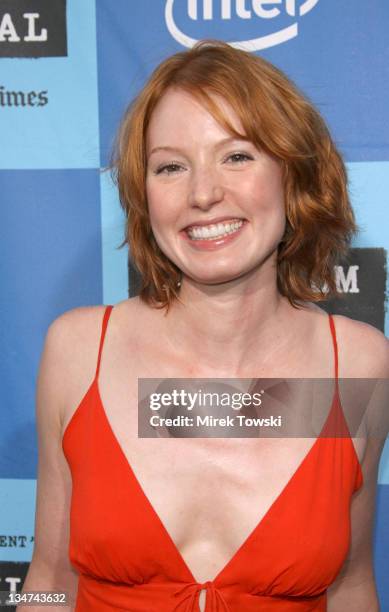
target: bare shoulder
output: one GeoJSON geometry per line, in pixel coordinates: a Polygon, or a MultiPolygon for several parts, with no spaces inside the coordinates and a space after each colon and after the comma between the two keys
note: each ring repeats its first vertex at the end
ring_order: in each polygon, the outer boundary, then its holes
{"type": "Polygon", "coordinates": [[[43,383],[55,389],[56,396],[60,405],[60,412],[59,417],[62,423],[66,418],[66,414],[81,393],[82,395],[93,379],[95,370],[103,317],[106,306],[98,306],[78,307],[65,312],[52,321],[47,331],[41,365],[41,375],[44,379],[43,383]]]}
{"type": "MultiPolygon", "coordinates": [[[[55,360],[61,361],[61,365],[66,369],[74,370],[80,367],[92,374],[96,365],[97,351],[101,335],[103,319],[107,306],[103,305],[83,306],[66,311],[55,319],[50,325],[47,333],[46,344],[50,345],[55,360]]],[[[138,303],[137,298],[131,298],[114,305],[115,315],[110,325],[115,326],[124,319],[133,323],[136,319],[135,313],[138,309],[138,303]]]]}
{"type": "Polygon", "coordinates": [[[100,336],[101,330],[101,324],[106,306],[84,306],[75,308],[65,312],[52,321],[49,327],[46,339],[46,343],[50,348],[54,359],[60,361],[62,366],[66,368],[72,367],[72,363],[79,365],[95,346],[100,336]]]}
{"type": "MultiPolygon", "coordinates": [[[[58,317],[51,323],[47,337],[47,342],[51,345],[52,360],[56,365],[56,371],[61,379],[61,396],[63,400],[63,407],[61,415],[61,421],[65,429],[67,423],[93,381],[95,376],[104,315],[107,305],[77,307],[65,312],[58,317]]],[[[108,332],[110,336],[122,337],[127,331],[139,327],[133,323],[139,319],[139,298],[131,298],[115,304],[113,313],[111,313],[108,332]]]]}
{"type": "Polygon", "coordinates": [[[72,346],[74,340],[85,341],[89,339],[93,345],[93,336],[99,336],[99,328],[103,318],[106,306],[80,306],[66,311],[53,320],[48,329],[47,338],[57,345],[59,349],[66,350],[68,348],[74,352],[74,346],[72,346]]]}
{"type": "Polygon", "coordinates": [[[63,313],[53,320],[49,327],[49,331],[56,339],[66,343],[70,335],[83,336],[86,332],[86,328],[92,329],[97,321],[101,318],[106,308],[104,305],[98,305],[94,306],[83,306],[74,308],[63,313]]]}
{"type": "Polygon", "coordinates": [[[339,352],[340,376],[354,378],[389,378],[389,341],[382,332],[370,324],[356,320],[350,318],[342,315],[333,315],[339,352]]]}

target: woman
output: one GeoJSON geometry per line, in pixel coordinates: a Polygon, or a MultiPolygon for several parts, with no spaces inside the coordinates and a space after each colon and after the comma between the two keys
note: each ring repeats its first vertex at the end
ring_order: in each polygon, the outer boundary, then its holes
{"type": "Polygon", "coordinates": [[[167,612],[286,611],[372,612],[379,610],[372,566],[371,543],[377,468],[383,441],[345,437],[196,439],[154,440],[137,437],[137,391],[140,378],[336,378],[328,419],[343,419],[337,378],[386,378],[389,370],[388,344],[384,336],[371,326],[340,316],[329,317],[316,303],[335,292],[333,268],[356,228],[347,194],[345,167],[319,114],[287,78],[265,60],[217,41],[203,41],[192,49],[172,56],[158,67],[122,120],[114,162],[122,205],[127,217],[126,240],[143,279],[140,296],[109,307],[84,307],[67,312],[51,324],[47,335],[38,382],[39,465],[35,549],[24,590],[51,589],[69,591],[77,611],[140,610],[167,612]]]}

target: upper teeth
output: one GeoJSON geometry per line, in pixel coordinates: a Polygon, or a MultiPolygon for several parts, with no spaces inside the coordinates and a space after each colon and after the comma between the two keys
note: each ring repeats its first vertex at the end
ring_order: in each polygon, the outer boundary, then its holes
{"type": "Polygon", "coordinates": [[[242,226],[243,222],[242,220],[232,220],[227,222],[223,222],[206,226],[193,226],[188,228],[187,232],[189,236],[193,239],[203,239],[219,237],[224,235],[235,231],[242,226]]]}

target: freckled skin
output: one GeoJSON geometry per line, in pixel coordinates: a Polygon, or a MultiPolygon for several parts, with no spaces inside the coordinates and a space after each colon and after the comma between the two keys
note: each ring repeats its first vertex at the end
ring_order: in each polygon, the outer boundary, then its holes
{"type": "MultiPolygon", "coordinates": [[[[148,161],[146,188],[151,223],[154,235],[162,251],[189,277],[198,283],[213,284],[225,282],[248,274],[261,276],[263,282],[270,273],[274,277],[277,249],[285,228],[285,210],[281,168],[278,162],[246,140],[233,138],[197,100],[187,93],[178,89],[170,89],[164,94],[153,113],[147,135],[147,149],[148,161]],[[231,218],[244,218],[247,222],[239,236],[220,248],[209,250],[197,250],[184,238],[182,230],[190,224],[200,223],[224,216],[231,218]]],[[[221,106],[234,127],[243,133],[239,118],[223,99],[218,97],[217,101],[221,106]]]]}

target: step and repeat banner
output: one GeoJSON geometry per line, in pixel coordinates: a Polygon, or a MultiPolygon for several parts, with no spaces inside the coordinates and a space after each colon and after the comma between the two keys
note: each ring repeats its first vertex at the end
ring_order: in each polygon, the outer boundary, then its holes
{"type": "MultiPolygon", "coordinates": [[[[0,431],[0,590],[20,591],[33,549],[37,456],[34,395],[39,361],[48,325],[63,312],[80,305],[111,304],[136,294],[139,279],[127,261],[127,249],[117,249],[123,238],[123,217],[107,167],[115,133],[122,113],[156,65],[168,55],[189,47],[201,38],[219,38],[267,58],[287,73],[322,112],[346,161],[350,180],[350,194],[361,231],[353,244],[351,258],[337,269],[338,291],[344,298],[324,305],[326,309],[370,323],[389,334],[389,316],[385,309],[387,251],[389,247],[389,47],[387,43],[389,3],[385,0],[123,0],[0,0],[0,252],[1,390],[0,431]]],[[[374,549],[375,567],[382,610],[389,610],[389,588],[385,576],[389,560],[389,448],[387,444],[380,465],[374,549]]]]}

